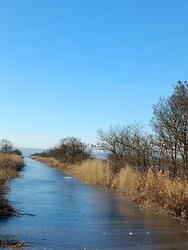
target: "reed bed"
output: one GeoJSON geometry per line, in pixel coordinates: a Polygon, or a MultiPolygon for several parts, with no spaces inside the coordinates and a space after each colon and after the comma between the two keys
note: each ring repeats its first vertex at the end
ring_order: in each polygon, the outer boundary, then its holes
{"type": "Polygon", "coordinates": [[[144,175],[135,169],[130,166],[124,166],[119,173],[115,174],[111,171],[109,165],[108,161],[98,160],[94,159],[90,159],[83,162],[79,165],[75,165],[70,167],[63,165],[59,162],[53,158],[33,157],[36,160],[41,161],[49,165],[63,170],[67,173],[76,177],[86,182],[92,183],[98,185],[102,185],[107,187],[118,191],[123,193],[127,197],[131,200],[136,202],[142,206],[155,209],[159,211],[163,211],[188,220],[188,182],[184,181],[179,178],[172,180],[168,172],[154,171],[150,168],[144,175]]]}
{"type": "Polygon", "coordinates": [[[18,171],[24,166],[23,158],[22,157],[17,155],[7,154],[0,153],[0,217],[8,216],[15,213],[15,211],[6,200],[4,197],[5,192],[6,193],[8,186],[7,188],[6,181],[16,177],[18,175],[18,171]]]}
{"type": "Polygon", "coordinates": [[[76,165],[72,168],[70,169],[69,173],[86,182],[93,183],[91,184],[101,185],[105,186],[110,187],[113,178],[114,178],[113,174],[110,170],[108,162],[99,160],[92,159],[88,159],[80,164],[81,165],[76,165]]]}
{"type": "Polygon", "coordinates": [[[57,169],[66,171],[68,167],[57,160],[53,158],[49,157],[32,156],[31,156],[30,158],[34,160],[36,160],[40,162],[44,163],[49,166],[57,169]]]}

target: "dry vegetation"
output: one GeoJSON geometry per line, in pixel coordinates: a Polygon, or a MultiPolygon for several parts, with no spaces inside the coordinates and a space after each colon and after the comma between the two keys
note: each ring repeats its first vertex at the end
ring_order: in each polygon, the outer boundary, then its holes
{"type": "Polygon", "coordinates": [[[28,245],[24,242],[20,242],[15,240],[16,241],[12,240],[0,240],[0,246],[1,248],[12,249],[18,249],[22,250],[20,249],[26,249],[24,248],[28,245]]]}
{"type": "Polygon", "coordinates": [[[180,180],[180,177],[172,180],[168,172],[164,173],[161,171],[156,172],[150,168],[144,175],[139,171],[129,166],[122,168],[119,173],[115,173],[110,169],[108,161],[98,160],[93,159],[87,160],[83,162],[79,165],[74,165],[69,168],[62,164],[58,161],[52,158],[36,157],[31,157],[34,159],[45,163],[50,166],[63,170],[67,173],[72,175],[84,181],[91,183],[105,186],[109,188],[114,189],[122,193],[131,200],[136,202],[141,205],[146,207],[164,211],[173,215],[184,218],[188,218],[188,182],[180,180]]]}
{"type": "Polygon", "coordinates": [[[15,178],[18,174],[18,170],[20,170],[24,165],[22,157],[17,155],[13,155],[2,153],[0,153],[0,216],[8,216],[14,213],[15,212],[14,210],[4,198],[4,194],[7,189],[6,181],[11,180],[9,179],[15,178]]]}

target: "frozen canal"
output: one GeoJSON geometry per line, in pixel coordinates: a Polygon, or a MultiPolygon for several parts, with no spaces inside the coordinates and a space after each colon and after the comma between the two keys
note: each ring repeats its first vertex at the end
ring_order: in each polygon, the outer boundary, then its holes
{"type": "Polygon", "coordinates": [[[29,242],[29,246],[25,249],[115,249],[141,249],[145,250],[150,249],[167,249],[188,250],[188,239],[187,228],[184,222],[169,216],[152,214],[148,211],[144,211],[140,210],[130,203],[123,200],[115,193],[109,190],[84,183],[68,176],[62,172],[51,168],[42,163],[26,158],[25,159],[26,166],[20,174],[20,178],[13,180],[10,185],[10,190],[8,198],[19,211],[24,215],[0,221],[0,229],[1,235],[10,235],[17,240],[29,242]]]}

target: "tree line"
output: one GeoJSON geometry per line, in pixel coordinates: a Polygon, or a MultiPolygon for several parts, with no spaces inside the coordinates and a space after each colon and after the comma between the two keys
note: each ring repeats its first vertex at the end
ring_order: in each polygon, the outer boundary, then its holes
{"type": "Polygon", "coordinates": [[[169,97],[165,99],[160,98],[157,104],[153,105],[153,116],[150,123],[152,130],[150,134],[145,132],[141,123],[133,124],[126,126],[117,126],[111,127],[106,131],[100,129],[98,132],[98,144],[95,146],[89,146],[76,137],[69,137],[62,139],[58,145],[40,154],[34,154],[48,157],[53,157],[64,163],[73,164],[91,157],[91,150],[94,148],[103,152],[105,152],[106,156],[110,163],[111,168],[114,173],[118,172],[127,165],[130,165],[144,174],[149,168],[153,168],[154,171],[167,171],[172,178],[179,176],[184,177],[188,177],[188,83],[179,81],[173,88],[173,94],[169,97]]]}

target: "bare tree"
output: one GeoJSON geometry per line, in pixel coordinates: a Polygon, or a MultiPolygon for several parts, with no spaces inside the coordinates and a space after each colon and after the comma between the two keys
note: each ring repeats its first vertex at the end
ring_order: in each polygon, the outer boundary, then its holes
{"type": "Polygon", "coordinates": [[[1,139],[3,140],[0,140],[0,151],[6,153],[11,153],[13,149],[13,145],[11,141],[5,139],[1,139]]]}
{"type": "Polygon", "coordinates": [[[166,167],[171,173],[172,177],[175,177],[179,171],[186,173],[188,170],[188,87],[187,83],[178,82],[174,89],[174,93],[167,99],[160,99],[157,105],[153,105],[153,117],[151,121],[151,125],[156,135],[156,138],[158,142],[158,146],[162,155],[163,163],[166,167]]]}
{"type": "Polygon", "coordinates": [[[115,173],[119,171],[128,164],[133,166],[143,172],[147,171],[147,169],[151,166],[152,152],[152,139],[150,135],[144,134],[142,129],[142,125],[138,123],[139,124],[134,124],[124,127],[115,126],[117,127],[111,127],[106,133],[102,130],[98,131],[99,144],[99,149],[104,151],[108,153],[108,159],[110,160],[110,164],[112,169],[115,173]]]}

